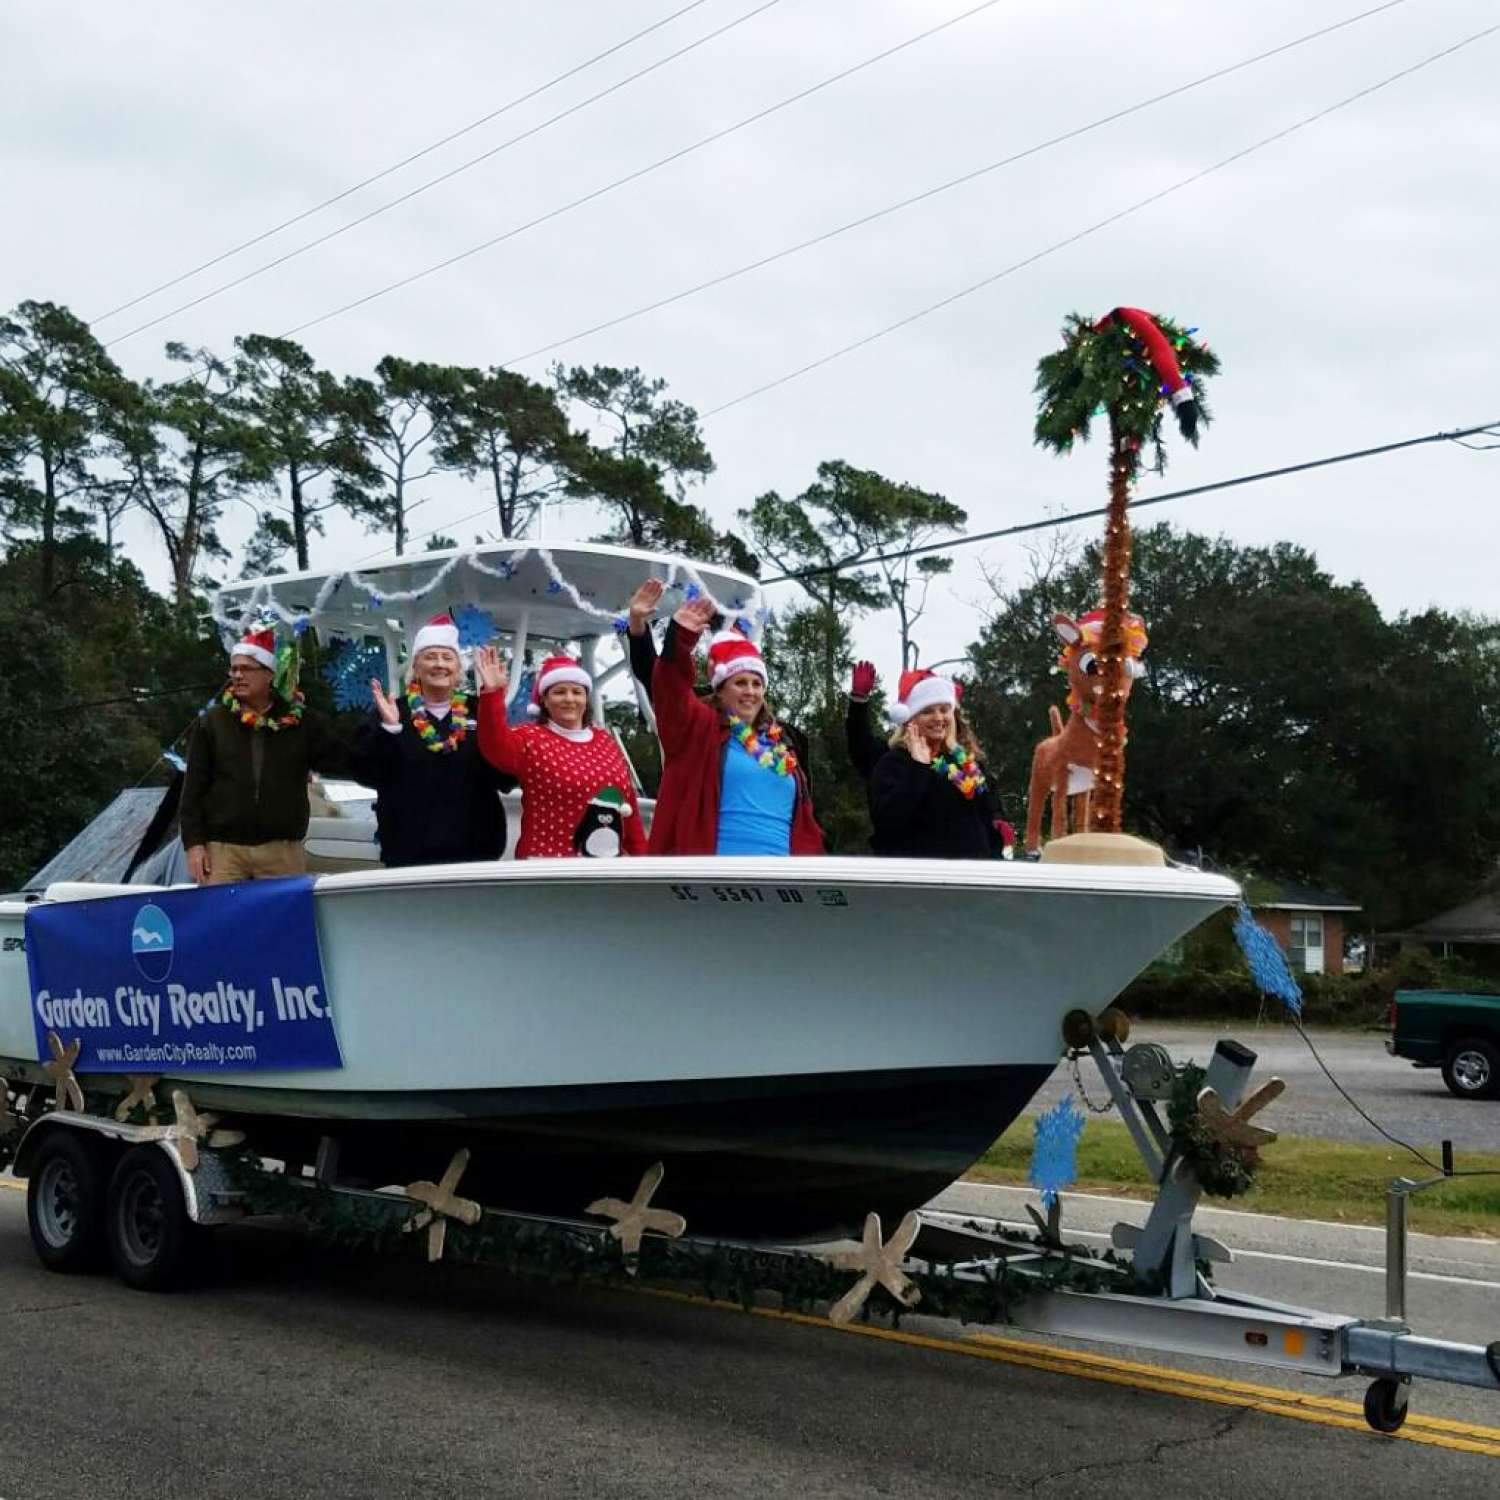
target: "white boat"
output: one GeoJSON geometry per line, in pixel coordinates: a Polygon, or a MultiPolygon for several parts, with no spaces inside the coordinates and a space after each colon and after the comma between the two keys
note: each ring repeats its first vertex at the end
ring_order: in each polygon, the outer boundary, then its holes
{"type": "MultiPolygon", "coordinates": [[[[317,876],[311,904],[342,1067],[276,1071],[170,1068],[197,1106],[230,1117],[263,1153],[306,1163],[336,1142],[342,1179],[378,1184],[437,1176],[456,1147],[472,1152],[464,1189],[487,1205],[575,1215],[595,1196],[628,1191],[653,1161],[666,1163],[664,1200],[700,1232],[778,1238],[821,1234],[921,1204],[963,1173],[1019,1114],[1059,1062],[1062,1018],[1075,1008],[1096,1014],[1173,941],[1239,895],[1231,880],[1169,867],[822,858],[554,860],[351,871],[317,876]]],[[[154,887],[73,884],[0,903],[0,1070],[14,1086],[42,1081],[23,937],[27,907],[125,895],[147,899],[154,887]]],[[[609,550],[619,605],[647,566],[672,563],[612,549],[581,549],[592,559],[609,550]]],[[[318,577],[273,581],[279,602],[295,610],[328,586],[318,577]]],[[[140,1067],[80,1075],[85,1089],[113,1098],[140,1067]]],[[[753,588],[753,582],[718,576],[704,586],[753,588]]],[[[503,601],[476,589],[498,616],[503,601]]]]}

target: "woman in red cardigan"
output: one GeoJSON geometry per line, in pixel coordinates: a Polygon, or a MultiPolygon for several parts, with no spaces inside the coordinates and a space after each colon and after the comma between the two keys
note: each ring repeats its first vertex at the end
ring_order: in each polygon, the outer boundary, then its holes
{"type": "Polygon", "coordinates": [[[709,647],[709,668],[714,698],[702,701],[695,693],[694,646],[715,611],[712,602],[702,598],[684,604],[673,617],[653,674],[652,699],[665,761],[651,829],[649,853],[663,855],[743,854],[822,855],[824,838],[814,816],[806,775],[782,729],[765,705],[766,671],[756,646],[736,631],[720,633],[709,647]]]}
{"type": "Polygon", "coordinates": [[[607,730],[586,725],[591,680],[582,665],[566,655],[547,658],[537,673],[528,712],[538,723],[511,727],[506,718],[507,671],[495,647],[481,647],[476,653],[476,670],[481,686],[478,720],[480,753],[493,767],[520,780],[523,798],[521,834],[514,858],[633,855],[646,852],[631,771],[617,742],[607,730]]]}

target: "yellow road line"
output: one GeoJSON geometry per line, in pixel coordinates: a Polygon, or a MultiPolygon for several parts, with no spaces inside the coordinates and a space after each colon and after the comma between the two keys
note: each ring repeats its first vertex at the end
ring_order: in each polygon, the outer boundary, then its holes
{"type": "MultiPolygon", "coordinates": [[[[1401,1430],[1390,1435],[1374,1434],[1363,1418],[1362,1406],[1330,1398],[1312,1397],[1291,1389],[1255,1386],[1174,1369],[1115,1360],[1072,1350],[979,1334],[956,1340],[863,1324],[836,1325],[821,1317],[767,1308],[751,1308],[753,1315],[936,1351],[995,1361],[1040,1371],[1259,1412],[1304,1422],[1500,1459],[1500,1429],[1411,1415],[1401,1430]]],[[[739,1304],[662,1290],[641,1288],[650,1294],[705,1307],[741,1311],[739,1304]]]]}
{"type": "MultiPolygon", "coordinates": [[[[1242,1408],[1299,1421],[1359,1432],[1369,1432],[1360,1404],[1345,1400],[1123,1360],[1087,1352],[978,1333],[956,1340],[863,1324],[837,1325],[813,1315],[759,1307],[748,1310],[755,1316],[997,1362],[1220,1405],[1242,1408]]],[[[1404,1441],[1500,1458],[1500,1429],[1412,1413],[1401,1430],[1391,1436],[1404,1441]]],[[[741,1312],[739,1304],[661,1289],[641,1287],[641,1293],[703,1307],[741,1312]]],[[[24,1193],[26,1183],[0,1178],[0,1188],[24,1193]]]]}
{"type": "MultiPolygon", "coordinates": [[[[1231,1391],[1238,1394],[1354,1416],[1363,1421],[1363,1408],[1359,1403],[1282,1388],[1265,1386],[1187,1371],[1131,1362],[1080,1350],[1020,1341],[982,1332],[969,1335],[975,1341],[1025,1354],[1044,1351],[1052,1360],[1155,1378],[1168,1374],[1174,1383],[1231,1391]]],[[[1408,1424],[1500,1444],[1500,1429],[1413,1413],[1408,1418],[1408,1424]]]]}

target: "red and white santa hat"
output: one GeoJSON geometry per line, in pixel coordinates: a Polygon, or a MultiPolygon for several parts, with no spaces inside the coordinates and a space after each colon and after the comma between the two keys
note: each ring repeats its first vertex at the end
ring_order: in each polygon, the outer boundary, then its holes
{"type": "Polygon", "coordinates": [[[889,707],[889,716],[894,723],[901,725],[926,708],[941,704],[956,707],[961,696],[961,688],[953,679],[941,676],[927,668],[903,671],[899,680],[898,699],[889,707]]]}
{"type": "Polygon", "coordinates": [[[568,655],[554,655],[544,660],[534,679],[531,698],[527,712],[533,718],[540,717],[542,712],[542,698],[549,689],[562,684],[573,683],[591,692],[593,684],[588,673],[578,661],[568,655]]]}
{"type": "Polygon", "coordinates": [[[729,678],[742,673],[758,674],[764,684],[769,680],[762,655],[754,643],[737,630],[725,630],[714,635],[709,644],[707,654],[711,685],[715,690],[729,678]]]}
{"type": "Polygon", "coordinates": [[[413,661],[425,649],[436,647],[446,648],[457,653],[461,647],[458,629],[451,616],[446,612],[431,617],[416,633],[412,640],[411,655],[413,661]]]}
{"type": "Polygon", "coordinates": [[[275,641],[273,629],[267,627],[249,632],[230,649],[229,655],[231,660],[237,657],[248,657],[272,672],[276,669],[275,641]]]}

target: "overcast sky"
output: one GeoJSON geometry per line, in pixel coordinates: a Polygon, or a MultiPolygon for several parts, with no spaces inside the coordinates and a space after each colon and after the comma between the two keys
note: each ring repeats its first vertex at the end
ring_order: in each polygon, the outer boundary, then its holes
{"type": "MultiPolygon", "coordinates": [[[[1494,324],[1500,242],[1500,34],[1489,36],[866,347],[712,416],[703,425],[719,469],[698,494],[720,525],[766,488],[796,494],[831,457],[946,493],[982,530],[1103,501],[1105,459],[1097,444],[1061,461],[1031,447],[1033,372],[1067,312],[1139,304],[1198,326],[1225,366],[1210,390],[1217,419],[1197,453],[1174,442],[1170,472],[1142,495],[1500,417],[1494,324]]],[[[50,298],[90,319],[332,195],[679,9],[687,0],[559,0],[548,3],[158,0],[148,5],[9,0],[1,13],[0,302],[50,298]]],[[[498,364],[1371,7],[1370,0],[1264,0],[1253,6],[1144,0],[1132,5],[1001,0],[946,30],[631,184],[297,336],[335,373],[365,373],[384,353],[466,364],[498,364]]],[[[1496,0],[1407,0],[1382,13],[721,286],[518,366],[540,376],[551,359],[638,365],[705,413],[1032,255],[1500,21],[1496,0]]],[[[739,26],[386,214],[110,349],[133,376],[162,375],[167,338],[228,352],[237,333],[282,333],[560,206],[969,9],[979,0],[776,0],[739,26]]],[[[1387,612],[1438,605],[1500,613],[1495,576],[1500,456],[1445,444],[1168,506],[1147,515],[1247,542],[1298,541],[1340,579],[1362,579],[1387,612]]],[[[666,27],[330,209],[95,327],[106,341],[360,215],[767,3],[707,0],[666,27]]],[[[955,655],[974,637],[985,565],[1012,580],[1026,571],[1019,544],[971,548],[919,633],[926,660],[955,655]]],[[[412,521],[472,541],[485,495],[449,480],[412,521]]],[[[345,567],[382,545],[348,522],[314,544],[314,566],[345,567]]],[[[891,633],[871,625],[860,640],[895,670],[891,633]]],[[[562,512],[548,526],[551,541],[594,529],[562,512]]],[[[143,530],[135,554],[158,583],[165,572],[143,530]]]]}

